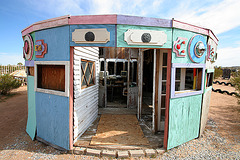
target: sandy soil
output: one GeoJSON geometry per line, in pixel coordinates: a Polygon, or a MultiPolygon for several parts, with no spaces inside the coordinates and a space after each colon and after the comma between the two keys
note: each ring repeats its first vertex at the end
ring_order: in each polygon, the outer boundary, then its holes
{"type": "MultiPolygon", "coordinates": [[[[158,159],[174,159],[178,158],[201,159],[240,159],[240,111],[240,107],[237,103],[236,97],[213,92],[211,96],[211,103],[208,123],[202,138],[196,139],[172,149],[162,155],[154,157],[158,159]]],[[[17,95],[9,98],[4,102],[0,102],[0,143],[0,159],[99,159],[93,156],[77,155],[73,155],[58,151],[49,146],[47,146],[40,142],[36,141],[32,141],[25,131],[27,119],[27,98],[26,85],[14,91],[17,95]]]]}

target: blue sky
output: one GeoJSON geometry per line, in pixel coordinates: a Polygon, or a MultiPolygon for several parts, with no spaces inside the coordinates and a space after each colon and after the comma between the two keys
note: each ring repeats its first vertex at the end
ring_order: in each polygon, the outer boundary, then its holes
{"type": "Polygon", "coordinates": [[[52,18],[65,15],[83,15],[106,14],[121,14],[139,16],[160,18],[169,19],[175,18],[174,19],[211,29],[217,36],[219,40],[218,51],[218,59],[215,65],[222,66],[240,66],[240,0],[190,0],[180,0],[176,1],[170,0],[88,0],[90,1],[84,0],[1,0],[0,11],[0,22],[1,20],[0,29],[1,33],[0,44],[0,65],[15,64],[19,62],[25,63],[22,57],[22,51],[23,43],[21,35],[21,30],[35,22],[52,18]]]}

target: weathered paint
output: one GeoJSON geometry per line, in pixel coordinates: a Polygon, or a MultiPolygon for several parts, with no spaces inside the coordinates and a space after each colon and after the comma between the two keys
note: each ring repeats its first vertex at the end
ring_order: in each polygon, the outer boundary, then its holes
{"type": "Polygon", "coordinates": [[[121,15],[117,15],[117,24],[121,24],[134,25],[151,26],[164,27],[170,27],[172,26],[172,22],[171,20],[156,18],[145,17],[131,16],[121,15]]]}
{"type": "Polygon", "coordinates": [[[214,56],[215,57],[216,52],[217,54],[217,45],[210,37],[208,40],[208,53],[206,59],[206,69],[214,69],[215,64],[213,60],[212,62],[213,59],[214,58],[209,55],[210,53],[209,52],[209,48],[210,46],[212,50],[213,48],[214,56]]]}
{"type": "Polygon", "coordinates": [[[70,36],[69,34],[70,40],[70,46],[92,46],[111,47],[115,47],[115,34],[116,36],[115,29],[115,25],[108,25],[100,24],[102,25],[98,24],[100,25],[71,25],[70,28],[70,36]],[[109,33],[110,31],[110,41],[106,43],[86,43],[82,44],[76,43],[73,41],[72,40],[72,34],[75,30],[76,29],[103,29],[106,28],[109,33]]]}
{"type": "Polygon", "coordinates": [[[45,54],[43,58],[36,58],[36,61],[68,61],[70,60],[70,56],[69,37],[69,26],[63,26],[61,27],[52,28],[45,30],[43,30],[35,32],[35,39],[38,40],[43,39],[46,44],[48,45],[48,49],[46,54],[45,54]]]}
{"type": "Polygon", "coordinates": [[[35,138],[36,128],[36,113],[35,100],[34,83],[34,78],[33,76],[29,76],[27,77],[27,81],[28,85],[27,83],[28,95],[28,118],[27,122],[26,131],[28,133],[32,140],[35,138]]]}
{"type": "Polygon", "coordinates": [[[194,96],[171,99],[170,98],[169,115],[169,123],[168,140],[168,144],[167,149],[170,149],[198,137],[199,134],[200,120],[201,109],[202,95],[194,95],[194,96]]]}
{"type": "Polygon", "coordinates": [[[73,96],[74,100],[73,104],[74,108],[73,107],[74,117],[74,125],[73,138],[74,142],[82,135],[97,117],[98,113],[98,101],[99,79],[99,49],[96,47],[75,47],[74,50],[74,54],[73,58],[74,62],[73,69],[74,82],[73,83],[74,87],[73,96]],[[95,62],[95,85],[82,89],[81,82],[81,59],[89,60],[95,62]]]}
{"type": "Polygon", "coordinates": [[[56,27],[61,26],[68,24],[68,21],[70,16],[68,15],[64,16],[54,18],[41,21],[35,23],[29,26],[22,30],[22,36],[23,36],[34,31],[41,30],[43,29],[56,27]]]}
{"type": "Polygon", "coordinates": [[[66,149],[68,150],[69,148],[69,98],[67,97],[50,94],[43,93],[39,92],[36,92],[36,109],[37,131],[37,136],[43,139],[48,142],[66,149]]]}
{"type": "Polygon", "coordinates": [[[117,25],[117,47],[124,47],[141,48],[172,48],[172,29],[170,28],[162,28],[158,27],[144,26],[126,25],[117,25]],[[145,30],[149,30],[164,31],[167,36],[167,41],[164,45],[160,46],[150,45],[128,45],[126,41],[124,39],[124,34],[128,29],[145,30]]]}
{"type": "MultiPolygon", "coordinates": [[[[178,29],[176,29],[174,27],[173,32],[173,41],[175,41],[179,38],[177,37],[183,37],[188,39],[188,41],[186,41],[187,47],[188,47],[190,40],[193,36],[197,34],[197,33],[192,32],[178,29]]],[[[188,51],[187,49],[185,53],[186,57],[177,57],[176,53],[174,52],[172,52],[172,63],[193,63],[189,57],[188,51]]],[[[203,35],[202,35],[205,39],[207,42],[206,38],[207,40],[207,36],[203,35]]],[[[200,63],[200,64],[204,64],[205,62],[203,61],[201,62],[200,63]]]]}
{"type": "Polygon", "coordinates": [[[202,135],[206,125],[208,119],[208,115],[210,103],[212,89],[212,85],[211,87],[207,87],[205,90],[205,91],[203,95],[203,99],[201,113],[201,118],[200,129],[199,136],[201,136],[202,135]]]}
{"type": "Polygon", "coordinates": [[[69,24],[116,24],[117,22],[117,15],[88,15],[86,16],[71,16],[69,19],[69,24]]]}

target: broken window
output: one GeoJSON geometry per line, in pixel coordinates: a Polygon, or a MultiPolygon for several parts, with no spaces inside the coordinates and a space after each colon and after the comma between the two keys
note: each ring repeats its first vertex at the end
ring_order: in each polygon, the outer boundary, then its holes
{"type": "Polygon", "coordinates": [[[82,90],[84,88],[86,88],[95,84],[95,62],[87,60],[82,59],[81,62],[81,86],[82,90]]]}

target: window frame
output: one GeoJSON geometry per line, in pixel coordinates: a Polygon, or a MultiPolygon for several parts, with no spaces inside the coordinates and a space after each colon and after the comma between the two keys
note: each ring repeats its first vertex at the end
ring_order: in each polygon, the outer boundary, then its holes
{"type": "Polygon", "coordinates": [[[86,60],[88,59],[81,58],[80,60],[81,64],[80,62],[81,69],[80,73],[81,77],[81,82],[80,80],[81,85],[81,89],[85,89],[92,86],[96,85],[96,66],[95,61],[91,60],[86,60]],[[83,81],[82,77],[83,78],[84,75],[85,76],[85,72],[83,76],[82,73],[82,69],[83,71],[82,65],[82,61],[88,62],[92,62],[93,64],[93,71],[92,72],[94,73],[91,73],[93,82],[95,84],[88,84],[90,85],[87,84],[83,86],[82,85],[82,79],[83,81]]]}
{"type": "Polygon", "coordinates": [[[178,63],[174,63],[173,65],[172,63],[171,74],[171,98],[177,98],[189,96],[194,95],[203,94],[203,91],[205,87],[204,88],[205,82],[205,64],[186,64],[178,63]],[[176,68],[201,68],[202,70],[202,77],[201,86],[201,90],[193,91],[195,90],[186,90],[186,92],[183,91],[183,93],[176,93],[175,89],[176,75],[176,68]],[[188,91],[190,92],[187,92],[188,91]]]}
{"type": "Polygon", "coordinates": [[[35,92],[40,92],[50,94],[62,96],[69,97],[69,88],[70,82],[69,84],[70,78],[69,80],[70,76],[70,62],[68,61],[35,61],[34,64],[34,68],[35,72],[34,81],[35,85],[34,83],[35,92]],[[38,88],[37,85],[38,87],[37,83],[38,75],[37,65],[64,65],[65,67],[65,91],[63,92],[64,91],[59,91],[50,89],[38,88]]]}

